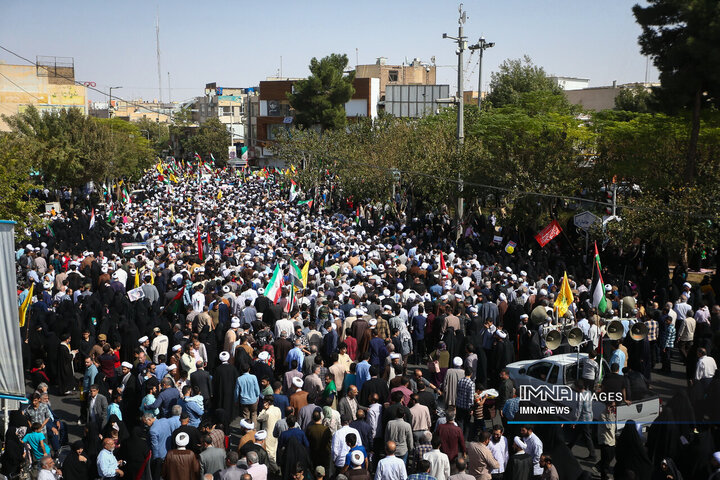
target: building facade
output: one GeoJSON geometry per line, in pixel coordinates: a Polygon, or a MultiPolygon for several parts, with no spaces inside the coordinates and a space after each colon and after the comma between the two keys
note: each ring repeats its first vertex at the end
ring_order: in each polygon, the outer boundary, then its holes
{"type": "Polygon", "coordinates": [[[409,65],[404,64],[400,65],[388,65],[386,57],[379,57],[375,64],[363,65],[357,65],[356,70],[356,78],[375,78],[379,79],[380,99],[384,100],[388,85],[436,85],[436,69],[435,65],[424,63],[416,57],[409,65]]]}
{"type": "Polygon", "coordinates": [[[247,144],[247,136],[246,127],[248,123],[248,110],[247,105],[250,98],[257,95],[257,88],[222,87],[213,82],[205,85],[204,97],[198,97],[193,109],[193,118],[200,124],[211,118],[218,118],[226,127],[232,136],[233,143],[239,146],[247,144]]]}
{"type": "MultiPolygon", "coordinates": [[[[259,91],[256,102],[250,102],[251,113],[248,119],[247,127],[250,132],[249,157],[259,164],[277,164],[270,147],[280,131],[291,128],[294,122],[295,112],[290,105],[287,95],[293,91],[293,85],[299,79],[271,79],[260,82],[259,91]]],[[[360,117],[376,118],[378,113],[378,104],[380,99],[379,78],[355,78],[353,84],[355,91],[352,97],[345,105],[346,114],[349,120],[360,117]]]]}
{"type": "MultiPolygon", "coordinates": [[[[37,65],[22,65],[0,64],[0,109],[0,113],[9,116],[22,112],[31,105],[35,106],[39,111],[55,111],[66,108],[78,108],[87,114],[87,88],[83,85],[78,84],[75,80],[74,60],[70,58],[52,57],[42,57],[37,60],[37,65]]],[[[0,130],[7,131],[9,126],[0,118],[0,130]]]]}

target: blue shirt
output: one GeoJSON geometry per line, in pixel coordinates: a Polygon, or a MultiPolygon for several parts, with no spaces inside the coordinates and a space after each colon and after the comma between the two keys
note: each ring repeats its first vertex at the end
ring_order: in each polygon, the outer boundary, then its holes
{"type": "Polygon", "coordinates": [[[289,370],[291,367],[292,360],[297,360],[297,370],[302,372],[302,367],[304,360],[304,355],[302,351],[299,347],[293,347],[288,353],[286,358],[286,362],[289,370]]]}
{"type": "Polygon", "coordinates": [[[83,391],[88,393],[90,386],[94,384],[95,378],[98,372],[98,369],[93,362],[86,370],[83,379],[83,391]]]}
{"type": "MultiPolygon", "coordinates": [[[[351,454],[352,452],[357,450],[362,452],[365,458],[367,459],[367,454],[366,450],[363,446],[359,445],[354,446],[356,447],[351,448],[349,452],[347,454],[345,460],[345,465],[351,466],[352,465],[351,458],[351,454]]],[[[364,467],[364,462],[363,465],[364,467]]]]}
{"type": "Polygon", "coordinates": [[[118,419],[118,420],[122,421],[122,414],[120,408],[118,404],[113,402],[108,407],[107,412],[107,416],[108,420],[112,415],[115,415],[118,419]]]}
{"type": "Polygon", "coordinates": [[[237,379],[235,389],[235,400],[239,399],[241,404],[246,405],[254,404],[260,396],[260,391],[258,382],[256,376],[246,372],[237,379]]]}
{"type": "Polygon", "coordinates": [[[110,477],[115,478],[118,467],[118,462],[112,451],[107,451],[104,447],[98,455],[97,460],[97,465],[98,473],[100,477],[110,477]]]}
{"type": "Polygon", "coordinates": [[[427,318],[423,315],[416,315],[413,319],[412,325],[413,329],[412,336],[414,340],[424,340],[424,331],[426,326],[427,318]]]}
{"type": "Polygon", "coordinates": [[[371,365],[365,359],[357,364],[356,371],[356,385],[359,391],[365,382],[371,378],[369,373],[369,369],[371,365]]]}
{"type": "Polygon", "coordinates": [[[171,439],[173,431],[180,427],[180,418],[176,416],[169,418],[164,418],[156,419],[152,426],[149,429],[152,454],[152,459],[161,458],[165,458],[168,450],[171,445],[171,439]]]}
{"type": "Polygon", "coordinates": [[[287,396],[283,394],[273,394],[273,404],[280,409],[281,413],[281,418],[285,418],[286,409],[289,405],[289,400],[287,396]]]}
{"type": "Polygon", "coordinates": [[[183,407],[183,411],[189,415],[189,425],[197,428],[200,424],[200,419],[204,413],[204,408],[197,403],[193,401],[187,401],[182,397],[177,404],[183,407]]]}
{"type": "Polygon", "coordinates": [[[178,388],[170,387],[166,388],[159,393],[155,402],[151,405],[147,406],[148,409],[153,409],[160,408],[160,412],[163,417],[167,417],[169,414],[171,409],[177,402],[180,397],[180,395],[177,389],[178,388]]]}
{"type": "Polygon", "coordinates": [[[155,371],[155,375],[158,380],[162,380],[167,374],[168,372],[168,368],[166,364],[164,363],[157,363],[155,371]]]}
{"type": "Polygon", "coordinates": [[[625,365],[625,361],[626,357],[624,352],[620,349],[616,349],[613,353],[610,358],[610,362],[609,362],[611,366],[616,363],[618,364],[619,368],[618,374],[623,375],[622,370],[625,365]]]}

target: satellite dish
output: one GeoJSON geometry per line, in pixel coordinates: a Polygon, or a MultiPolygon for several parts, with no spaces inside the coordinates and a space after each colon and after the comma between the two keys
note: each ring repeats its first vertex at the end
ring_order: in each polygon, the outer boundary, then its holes
{"type": "Polygon", "coordinates": [[[463,24],[466,22],[467,18],[466,12],[462,12],[461,20],[463,24]]]}

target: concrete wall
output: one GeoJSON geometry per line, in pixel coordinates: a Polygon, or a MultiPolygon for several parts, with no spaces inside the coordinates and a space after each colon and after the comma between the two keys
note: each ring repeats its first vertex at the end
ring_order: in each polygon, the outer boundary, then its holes
{"type": "Polygon", "coordinates": [[[615,99],[620,92],[622,88],[604,87],[597,87],[595,88],[589,88],[578,90],[573,90],[565,91],[564,94],[570,103],[582,106],[585,109],[597,111],[615,108],[615,99]]]}

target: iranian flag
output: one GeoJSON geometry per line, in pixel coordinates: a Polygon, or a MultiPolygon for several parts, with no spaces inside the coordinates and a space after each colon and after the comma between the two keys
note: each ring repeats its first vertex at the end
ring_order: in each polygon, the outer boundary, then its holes
{"type": "Polygon", "coordinates": [[[441,250],[440,255],[440,268],[441,272],[443,271],[447,271],[447,269],[445,261],[443,252],[441,250]]]}
{"type": "Polygon", "coordinates": [[[277,303],[280,300],[282,291],[283,283],[283,275],[282,275],[279,263],[278,263],[275,268],[272,278],[271,278],[265,291],[265,295],[273,301],[273,303],[277,303]]]}
{"type": "Polygon", "coordinates": [[[249,155],[248,154],[248,148],[247,146],[243,146],[242,148],[241,146],[241,152],[240,157],[241,161],[247,163],[249,155]]]}
{"type": "Polygon", "coordinates": [[[598,249],[595,242],[595,263],[597,271],[597,276],[594,280],[591,293],[592,292],[591,305],[598,310],[599,313],[605,313],[608,309],[607,300],[605,294],[605,289],[603,279],[601,273],[601,266],[598,249]]]}
{"type": "Polygon", "coordinates": [[[121,200],[127,204],[131,203],[131,199],[126,189],[124,187],[121,193],[121,200]]]}
{"type": "Polygon", "coordinates": [[[93,207],[89,224],[89,229],[91,230],[95,225],[95,214],[94,209],[93,207]]]}

